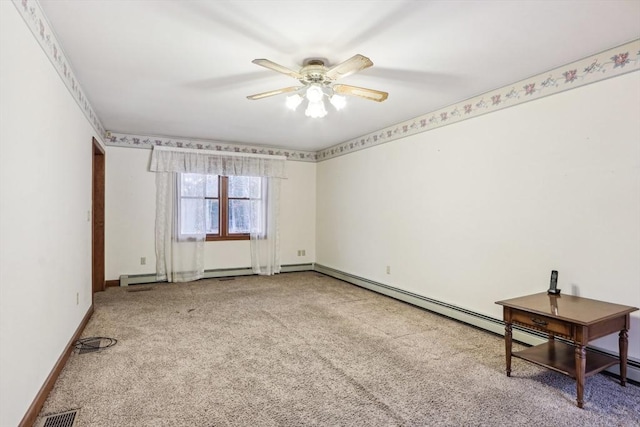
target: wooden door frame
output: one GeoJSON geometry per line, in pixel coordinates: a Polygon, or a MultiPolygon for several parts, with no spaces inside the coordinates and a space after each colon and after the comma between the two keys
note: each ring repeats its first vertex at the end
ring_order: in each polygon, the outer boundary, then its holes
{"type": "Polygon", "coordinates": [[[105,151],[95,138],[92,138],[92,213],[91,217],[92,221],[92,303],[93,301],[93,293],[105,290],[105,258],[104,235],[105,213],[105,151]]]}

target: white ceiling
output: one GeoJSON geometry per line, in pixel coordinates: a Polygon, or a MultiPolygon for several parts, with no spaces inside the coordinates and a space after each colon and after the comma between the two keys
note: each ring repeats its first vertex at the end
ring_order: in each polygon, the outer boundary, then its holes
{"type": "Polygon", "coordinates": [[[412,118],[616,46],[640,37],[640,0],[563,1],[469,1],[343,1],[253,1],[43,0],[39,1],[83,89],[106,129],[120,133],[203,139],[315,151],[412,118]],[[374,66],[339,82],[390,92],[388,100],[381,104],[350,96],[346,109],[319,119],[306,118],[301,107],[295,112],[285,109],[285,94],[252,102],[245,96],[298,84],[294,79],[250,63],[254,58],[266,58],[297,71],[306,57],[326,58],[331,66],[359,53],[372,59],[374,66]]]}

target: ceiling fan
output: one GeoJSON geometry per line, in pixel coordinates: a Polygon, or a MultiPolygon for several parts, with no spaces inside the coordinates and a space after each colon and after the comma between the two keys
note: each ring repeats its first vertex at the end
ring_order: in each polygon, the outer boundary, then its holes
{"type": "Polygon", "coordinates": [[[285,93],[296,92],[294,95],[287,97],[287,106],[294,110],[302,103],[305,98],[309,101],[305,114],[310,117],[324,117],[327,113],[324,104],[324,96],[328,97],[332,105],[339,110],[345,106],[346,101],[342,95],[355,96],[374,101],[381,102],[387,99],[389,93],[371,89],[341,84],[333,84],[336,80],[361,71],[373,65],[372,61],[363,55],[357,54],[343,62],[328,68],[323,59],[306,59],[300,71],[295,71],[266,59],[254,59],[252,63],[292,77],[298,80],[302,85],[288,87],[275,90],[247,96],[251,101],[285,93]]]}

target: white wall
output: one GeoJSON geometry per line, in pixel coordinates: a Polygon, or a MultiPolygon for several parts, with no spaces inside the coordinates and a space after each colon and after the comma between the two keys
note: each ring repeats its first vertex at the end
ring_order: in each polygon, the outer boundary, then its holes
{"type": "Polygon", "coordinates": [[[113,147],[107,147],[105,202],[105,276],[107,280],[117,280],[121,274],[142,274],[155,272],[155,248],[154,237],[155,215],[155,175],[148,171],[150,150],[113,147]],[[140,265],[140,257],[146,257],[146,265],[140,265]]]}
{"type": "Polygon", "coordinates": [[[0,288],[0,426],[13,426],[19,423],[71,338],[91,305],[91,226],[86,217],[91,208],[92,128],[11,2],[1,1],[0,7],[0,288]]]}
{"type": "MultiPolygon", "coordinates": [[[[564,293],[640,307],[640,72],[636,72],[319,163],[318,168],[317,263],[501,319],[502,311],[495,301],[547,290],[551,269],[559,270],[559,286],[564,293]],[[391,275],[386,274],[386,265],[391,266],[391,275]]],[[[640,361],[640,311],[632,314],[629,356],[640,361]]],[[[594,345],[617,352],[617,336],[596,341],[594,345]]]]}
{"type": "MultiPolygon", "coordinates": [[[[107,147],[106,190],[106,280],[116,280],[121,275],[154,273],[156,264],[155,251],[155,174],[147,170],[152,150],[115,147],[107,147]],[[146,257],[146,265],[140,265],[140,257],[146,257]]],[[[311,163],[288,161],[286,165],[287,179],[282,182],[281,193],[281,264],[311,263],[315,261],[315,176],[316,164],[311,163]],[[299,249],[306,250],[306,256],[296,256],[299,249]]],[[[205,269],[215,269],[251,267],[249,241],[224,242],[205,242],[205,269]]]]}

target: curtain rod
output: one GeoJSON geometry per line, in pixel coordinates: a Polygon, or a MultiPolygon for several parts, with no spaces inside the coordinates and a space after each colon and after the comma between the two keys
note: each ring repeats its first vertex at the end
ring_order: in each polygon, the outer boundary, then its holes
{"type": "Polygon", "coordinates": [[[211,155],[222,156],[237,157],[241,157],[262,158],[276,160],[287,160],[287,157],[283,156],[252,153],[248,153],[232,152],[209,150],[199,149],[191,149],[174,147],[158,146],[153,146],[153,150],[166,151],[189,153],[211,155]]]}

